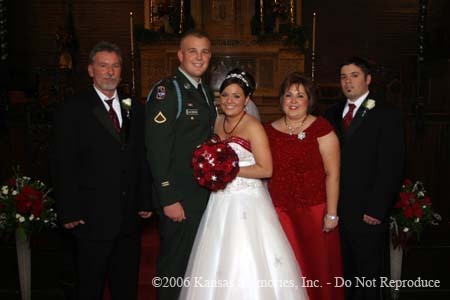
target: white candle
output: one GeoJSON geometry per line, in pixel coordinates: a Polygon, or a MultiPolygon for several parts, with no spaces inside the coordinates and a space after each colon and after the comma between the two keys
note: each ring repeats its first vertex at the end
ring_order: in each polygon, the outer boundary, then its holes
{"type": "Polygon", "coordinates": [[[153,28],[153,0],[150,0],[150,28],[153,28]]]}
{"type": "Polygon", "coordinates": [[[134,31],[133,16],[133,12],[130,12],[130,31],[131,47],[131,51],[133,54],[134,50],[134,31]]]}
{"type": "Polygon", "coordinates": [[[263,20],[264,10],[263,12],[264,8],[264,4],[263,2],[265,1],[261,0],[260,3],[260,17],[261,29],[263,29],[263,20]]]}
{"type": "Polygon", "coordinates": [[[313,16],[313,23],[312,40],[312,51],[315,52],[315,45],[316,29],[316,14],[314,11],[313,16]]]}

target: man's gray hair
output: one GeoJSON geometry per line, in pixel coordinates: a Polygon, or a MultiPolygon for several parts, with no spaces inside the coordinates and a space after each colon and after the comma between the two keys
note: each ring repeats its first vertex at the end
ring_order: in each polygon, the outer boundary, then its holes
{"type": "Polygon", "coordinates": [[[103,51],[116,53],[119,57],[120,64],[122,65],[122,56],[120,48],[116,45],[116,44],[105,41],[101,41],[96,44],[92,49],[89,54],[89,64],[93,64],[95,55],[99,52],[103,52],[103,51]]]}

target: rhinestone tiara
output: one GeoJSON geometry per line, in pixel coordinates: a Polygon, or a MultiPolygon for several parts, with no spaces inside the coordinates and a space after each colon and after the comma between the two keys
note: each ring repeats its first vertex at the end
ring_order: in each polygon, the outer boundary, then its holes
{"type": "Polygon", "coordinates": [[[245,75],[245,72],[243,72],[239,74],[235,73],[232,73],[226,76],[225,79],[225,80],[231,78],[237,78],[243,82],[249,89],[250,87],[250,86],[247,80],[248,79],[246,79],[242,76],[245,75]]]}

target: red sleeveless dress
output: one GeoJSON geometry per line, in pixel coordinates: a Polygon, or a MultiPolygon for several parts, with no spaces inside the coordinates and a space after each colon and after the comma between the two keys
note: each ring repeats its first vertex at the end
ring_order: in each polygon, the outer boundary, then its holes
{"type": "Polygon", "coordinates": [[[324,217],[326,213],[326,203],[325,174],[323,163],[319,149],[317,138],[327,134],[334,129],[324,118],[319,117],[304,131],[306,135],[303,140],[299,140],[296,135],[291,135],[278,131],[269,124],[264,125],[269,139],[273,162],[273,174],[268,184],[270,194],[283,228],[292,247],[302,271],[310,300],[335,300],[344,299],[344,289],[336,287],[336,277],[342,277],[342,264],[339,232],[338,227],[327,233],[322,231],[324,217]]]}

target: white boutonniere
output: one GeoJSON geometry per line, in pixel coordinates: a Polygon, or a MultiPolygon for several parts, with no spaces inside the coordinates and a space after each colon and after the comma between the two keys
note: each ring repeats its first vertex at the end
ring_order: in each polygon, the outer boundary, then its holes
{"type": "Polygon", "coordinates": [[[121,99],[121,106],[122,108],[126,113],[128,119],[130,117],[130,113],[132,104],[132,102],[131,98],[121,99]]]}
{"type": "Polygon", "coordinates": [[[362,116],[363,118],[367,112],[368,111],[372,109],[376,106],[376,101],[372,99],[368,99],[364,104],[364,110],[362,116]]]}

